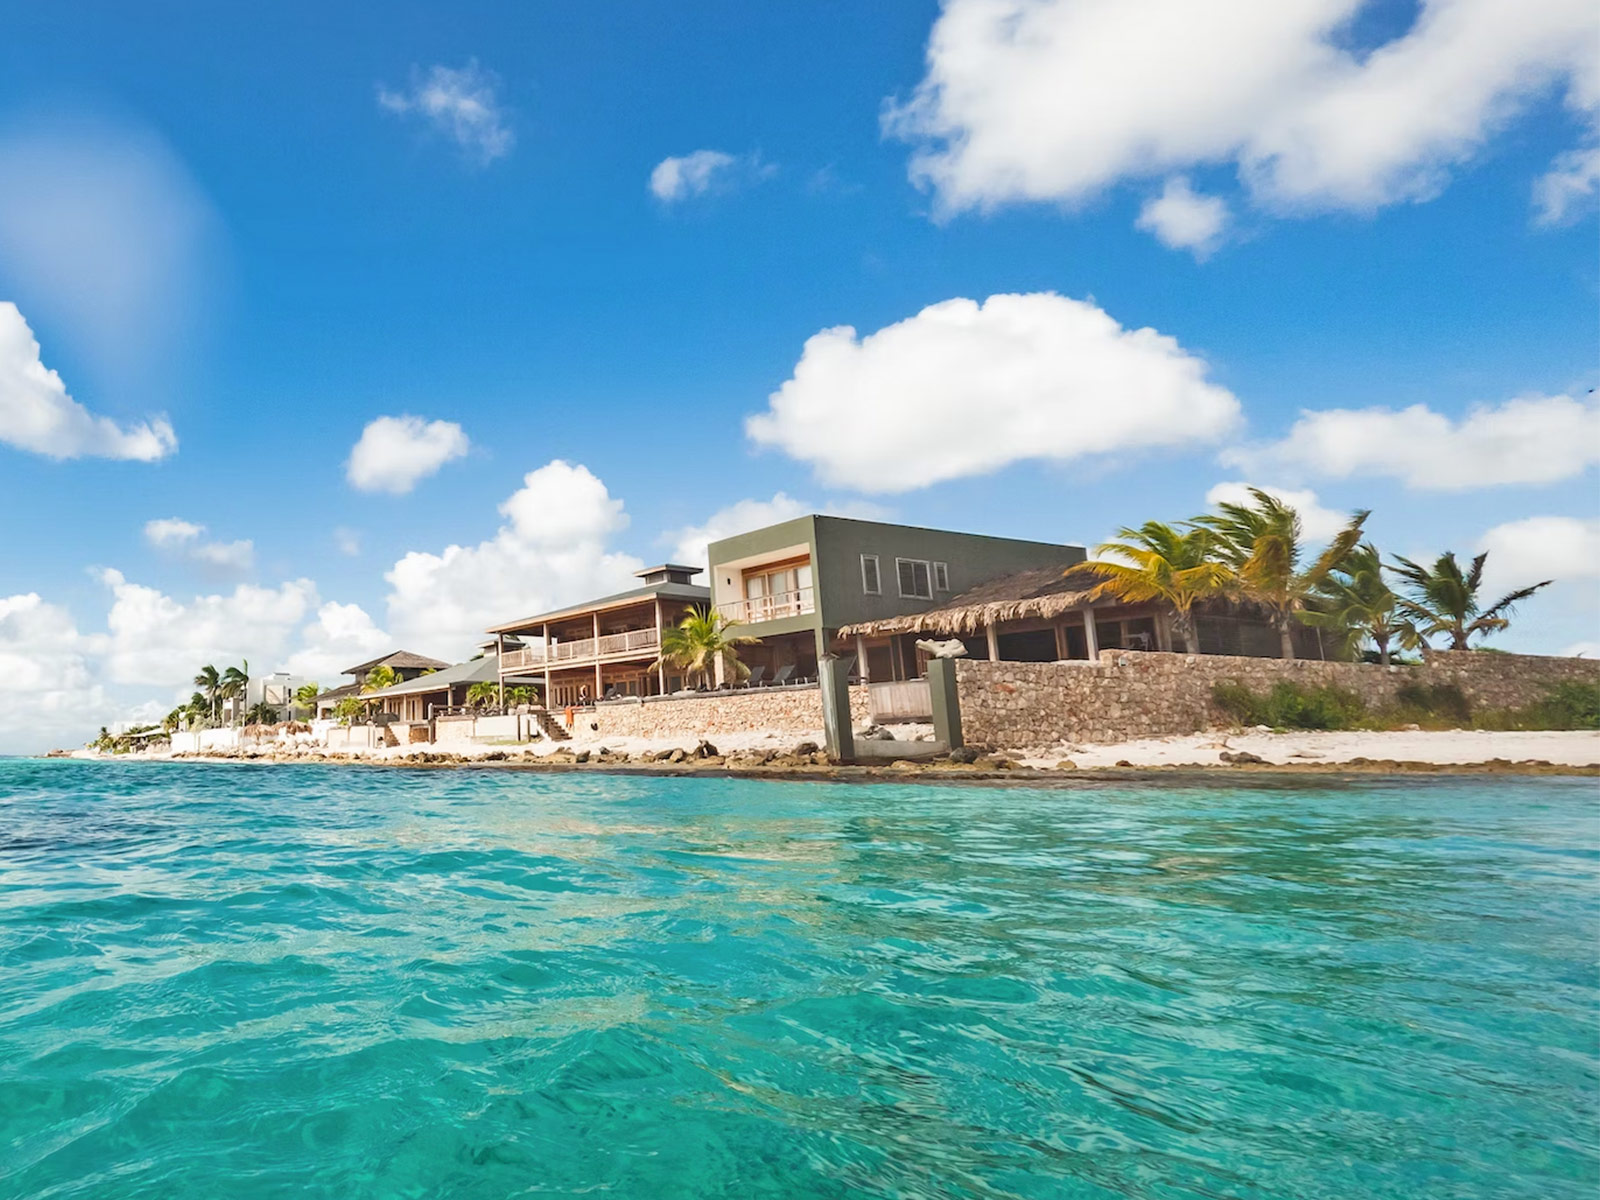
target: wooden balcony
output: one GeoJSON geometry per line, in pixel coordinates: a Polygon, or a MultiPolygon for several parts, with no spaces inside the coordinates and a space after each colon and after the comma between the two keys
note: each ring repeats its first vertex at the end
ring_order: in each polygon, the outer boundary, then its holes
{"type": "Polygon", "coordinates": [[[542,671],[548,666],[554,668],[616,658],[657,653],[660,643],[660,630],[653,628],[643,628],[602,635],[598,638],[589,638],[552,642],[548,648],[548,659],[545,644],[536,643],[519,650],[506,651],[501,663],[501,673],[508,674],[529,670],[542,671]]]}
{"type": "Polygon", "coordinates": [[[811,613],[815,610],[813,588],[808,586],[797,590],[778,593],[768,596],[745,599],[717,605],[717,612],[731,622],[739,624],[752,624],[811,613]]]}

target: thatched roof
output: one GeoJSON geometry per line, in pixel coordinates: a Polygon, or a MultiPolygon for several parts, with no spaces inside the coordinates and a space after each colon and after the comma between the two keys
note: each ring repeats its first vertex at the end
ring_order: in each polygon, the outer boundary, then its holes
{"type": "Polygon", "coordinates": [[[971,634],[981,632],[986,626],[1004,621],[1031,619],[1049,620],[1085,604],[1095,581],[1081,577],[1065,578],[1060,566],[1023,571],[989,580],[955,597],[942,606],[927,611],[849,625],[839,629],[842,636],[871,636],[906,633],[971,634]]]}
{"type": "Polygon", "coordinates": [[[417,669],[442,669],[451,665],[443,661],[403,650],[399,650],[343,670],[342,674],[363,677],[375,667],[381,665],[386,665],[396,670],[417,669]]]}

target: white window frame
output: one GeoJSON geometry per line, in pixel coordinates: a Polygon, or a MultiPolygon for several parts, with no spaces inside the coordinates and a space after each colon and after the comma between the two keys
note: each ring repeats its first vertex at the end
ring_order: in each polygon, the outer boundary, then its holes
{"type": "Polygon", "coordinates": [[[929,560],[902,558],[896,557],[896,564],[897,588],[901,598],[925,600],[932,600],[934,592],[932,566],[929,560]],[[928,584],[928,590],[926,594],[907,592],[904,588],[901,576],[901,564],[909,564],[913,566],[913,582],[915,582],[915,574],[914,567],[919,564],[925,568],[925,574],[928,584]]]}
{"type": "Polygon", "coordinates": [[[881,567],[878,554],[861,554],[861,573],[862,585],[864,594],[875,595],[882,595],[881,580],[881,567]],[[873,577],[876,586],[868,586],[867,577],[867,564],[871,561],[873,577]]]}
{"type": "Polygon", "coordinates": [[[941,561],[934,561],[931,565],[932,587],[935,592],[949,592],[948,563],[941,561]]]}

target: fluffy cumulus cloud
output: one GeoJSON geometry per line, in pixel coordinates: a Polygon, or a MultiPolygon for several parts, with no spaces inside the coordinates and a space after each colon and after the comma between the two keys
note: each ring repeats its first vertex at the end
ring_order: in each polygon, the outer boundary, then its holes
{"type": "Polygon", "coordinates": [[[1301,519],[1303,533],[1308,541],[1315,543],[1327,542],[1348,523],[1352,514],[1339,512],[1322,506],[1315,491],[1288,489],[1271,486],[1250,484],[1242,481],[1227,481],[1216,485],[1207,492],[1205,498],[1208,505],[1217,505],[1222,503],[1251,504],[1250,489],[1253,487],[1272,496],[1295,509],[1301,519]]]}
{"type": "Polygon", "coordinates": [[[246,539],[223,542],[205,539],[206,527],[178,518],[162,518],[148,521],[144,527],[144,538],[155,549],[225,571],[248,571],[254,563],[254,549],[252,540],[246,539]]]}
{"type": "Polygon", "coordinates": [[[316,588],[308,578],[286,582],[274,588],[240,584],[230,592],[197,595],[186,602],[130,580],[114,568],[100,572],[101,582],[111,591],[112,602],[106,619],[107,632],[100,663],[107,681],[182,691],[197,669],[208,662],[221,666],[248,659],[256,671],[271,669],[290,647],[295,633],[316,601],[316,588]]]}
{"type": "Polygon", "coordinates": [[[440,420],[427,421],[415,415],[377,417],[365,426],[347,461],[346,472],[349,483],[358,490],[402,494],[411,491],[419,481],[437,472],[445,463],[466,455],[471,443],[459,424],[440,420]]]}
{"type": "Polygon", "coordinates": [[[413,551],[397,561],[385,577],[390,586],[387,602],[388,624],[395,641],[406,648],[448,659],[465,657],[490,625],[591,596],[628,588],[643,561],[609,548],[611,540],[629,524],[622,501],[611,496],[604,483],[583,466],[556,460],[526,475],[522,486],[499,507],[504,521],[494,536],[475,545],[451,545],[438,552],[413,551]]]}
{"type": "Polygon", "coordinates": [[[1304,411],[1284,439],[1267,445],[1232,449],[1223,454],[1225,464],[1254,469],[1276,469],[1339,478],[1361,475],[1389,476],[1417,489],[1458,490],[1495,485],[1552,483],[1573,477],[1600,461],[1600,398],[1530,395],[1495,406],[1478,406],[1457,420],[1419,404],[1400,410],[1381,408],[1304,411]]]}
{"type": "Polygon", "coordinates": [[[926,76],[910,98],[885,110],[887,131],[913,143],[912,174],[948,213],[1021,201],[1079,204],[1121,181],[1175,176],[1200,165],[1233,164],[1254,202],[1273,211],[1358,210],[1431,197],[1526,107],[1556,93],[1587,123],[1594,120],[1600,65],[1595,50],[1600,14],[1591,0],[1424,0],[1409,27],[1380,45],[1362,44],[1350,31],[1381,7],[1377,0],[1126,0],[947,0],[928,42],[926,76]]]}
{"type": "Polygon", "coordinates": [[[408,86],[398,90],[379,85],[377,100],[383,110],[421,120],[436,133],[453,141],[470,160],[485,165],[509,153],[516,139],[498,94],[499,80],[493,73],[482,68],[473,60],[458,69],[436,64],[425,71],[413,68],[408,86]]]}
{"type": "Polygon", "coordinates": [[[769,177],[777,171],[773,164],[764,163],[757,154],[738,156],[711,149],[701,149],[683,156],[669,156],[656,165],[649,178],[649,190],[660,201],[670,204],[717,191],[728,191],[769,177]]]}
{"type": "Polygon", "coordinates": [[[99,725],[114,720],[118,709],[96,678],[92,659],[102,649],[97,638],[80,634],[69,612],[42,599],[37,593],[0,597],[0,675],[8,685],[0,691],[0,753],[35,752],[54,743],[80,741],[99,725]]]}
{"type": "Polygon", "coordinates": [[[15,303],[0,301],[0,441],[19,449],[57,459],[97,457],[151,462],[176,451],[177,438],[166,418],[155,417],[127,425],[91,413],[70,396],[59,374],[43,365],[40,346],[15,303]]]}
{"type": "Polygon", "coordinates": [[[1207,363],[1154,329],[1127,329],[1094,304],[1047,293],[946,300],[863,338],[848,325],[825,330],[808,339],[791,378],[769,397],[769,409],[746,420],[751,440],[812,464],[825,482],[864,492],[896,492],[991,471],[1029,458],[1055,461],[1208,442],[1226,435],[1240,419],[1240,405],[1231,393],[1207,379],[1207,363]]]}
{"type": "Polygon", "coordinates": [[[370,615],[358,605],[330,602],[318,607],[315,618],[300,631],[298,648],[284,661],[284,669],[295,675],[318,682],[324,687],[337,686],[345,682],[341,677],[344,668],[369,660],[395,648],[388,634],[378,626],[370,615]]]}
{"type": "Polygon", "coordinates": [[[1576,583],[1584,588],[1591,617],[1596,610],[1597,590],[1593,581],[1600,579],[1600,519],[1559,516],[1536,516],[1500,524],[1485,532],[1476,548],[1489,554],[1485,567],[1485,587],[1497,594],[1550,579],[1561,584],[1576,583]]]}
{"type": "Polygon", "coordinates": [[[1148,200],[1142,208],[1136,223],[1139,228],[1150,232],[1167,247],[1190,250],[1199,260],[1208,257],[1220,241],[1228,222],[1228,206],[1222,198],[1197,194],[1186,177],[1179,176],[1167,180],[1161,192],[1148,200]]]}

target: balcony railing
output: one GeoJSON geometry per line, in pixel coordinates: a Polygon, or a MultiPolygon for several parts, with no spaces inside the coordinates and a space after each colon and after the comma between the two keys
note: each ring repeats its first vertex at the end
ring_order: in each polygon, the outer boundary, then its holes
{"type": "Polygon", "coordinates": [[[526,669],[543,669],[547,662],[551,664],[587,661],[619,655],[654,651],[659,648],[660,632],[655,628],[644,628],[603,635],[599,638],[589,638],[552,642],[547,657],[544,643],[535,643],[519,650],[506,651],[501,664],[502,672],[509,673],[526,669]]]}
{"type": "Polygon", "coordinates": [[[814,612],[814,599],[813,588],[809,586],[792,591],[777,593],[768,596],[744,599],[717,605],[718,612],[729,621],[740,624],[758,623],[814,612]]]}

